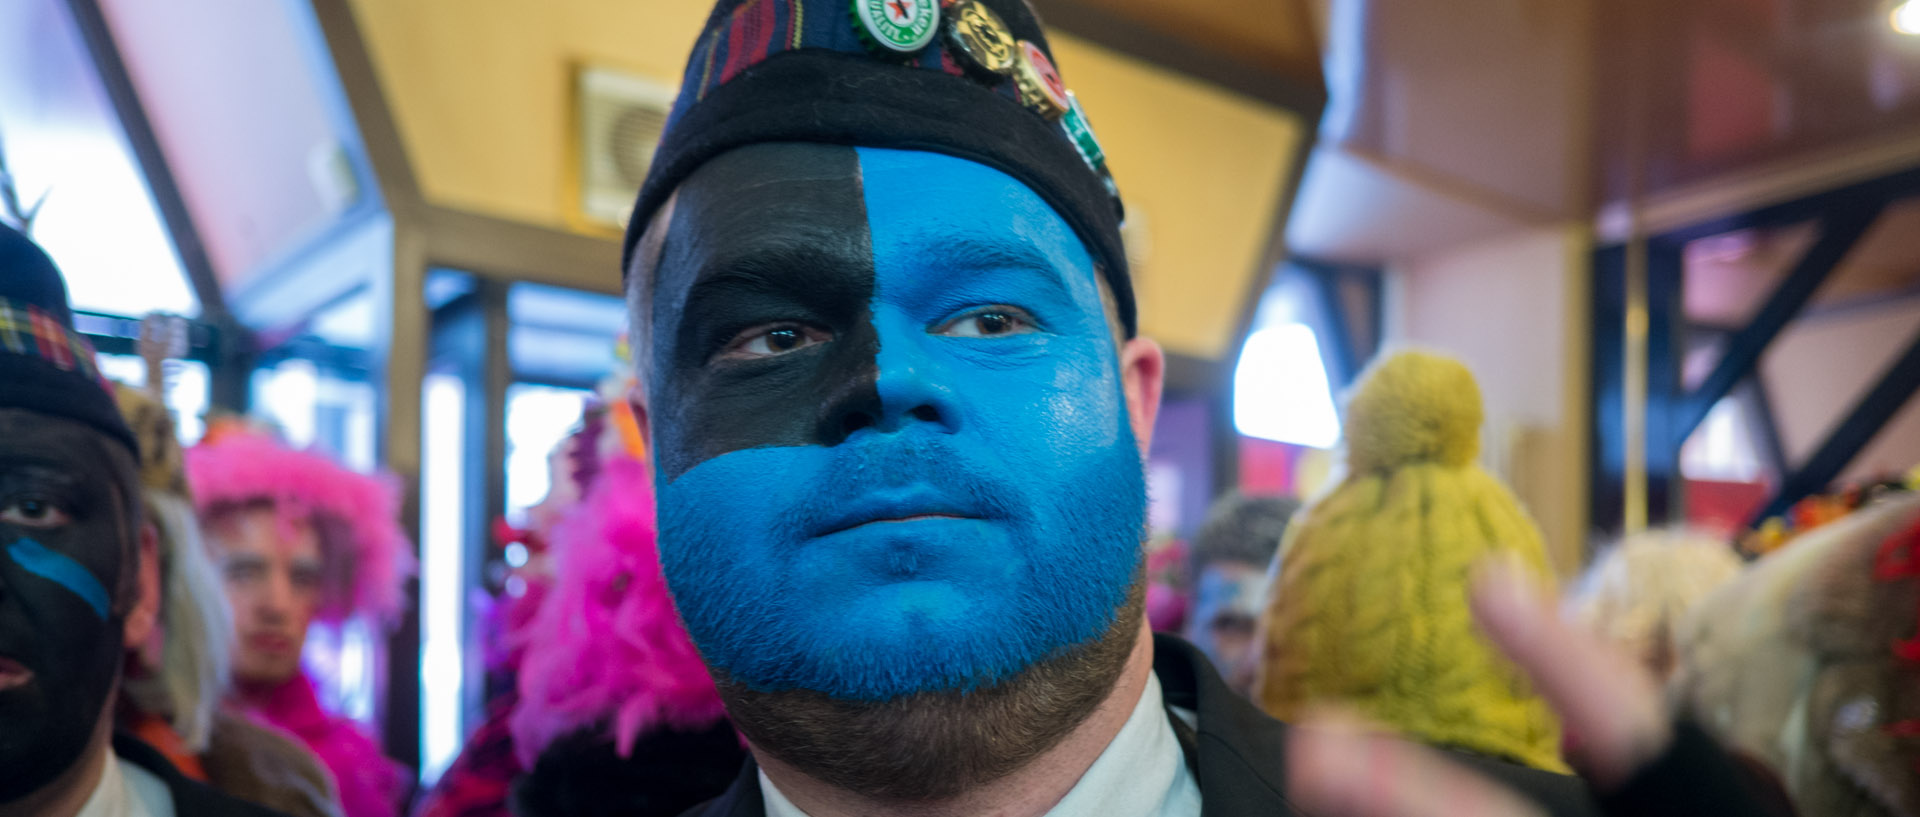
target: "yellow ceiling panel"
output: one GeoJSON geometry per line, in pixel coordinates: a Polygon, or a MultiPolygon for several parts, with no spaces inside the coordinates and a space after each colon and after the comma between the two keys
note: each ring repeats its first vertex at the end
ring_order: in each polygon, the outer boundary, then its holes
{"type": "MultiPolygon", "coordinates": [[[[702,0],[436,0],[351,0],[423,193],[430,202],[553,228],[572,227],[568,166],[573,68],[584,63],[607,65],[673,84],[710,5],[702,0]]],[[[1311,127],[1297,116],[1058,32],[1052,41],[1064,74],[1087,108],[1128,204],[1143,331],[1178,353],[1214,360],[1227,353],[1296,157],[1311,127]]]]}
{"type": "Polygon", "coordinates": [[[583,62],[616,67],[674,85],[711,4],[700,0],[411,0],[351,0],[353,8],[424,195],[433,203],[555,228],[568,227],[573,68],[583,62]]]}
{"type": "Polygon", "coordinates": [[[1174,352],[1217,361],[1227,355],[1261,261],[1297,155],[1310,130],[1297,116],[1057,32],[1051,38],[1062,73],[1087,110],[1127,204],[1142,330],[1174,352]]]}

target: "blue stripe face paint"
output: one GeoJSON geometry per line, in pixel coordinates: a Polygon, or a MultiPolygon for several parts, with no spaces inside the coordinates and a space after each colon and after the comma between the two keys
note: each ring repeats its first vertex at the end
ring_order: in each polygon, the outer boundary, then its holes
{"type": "Polygon", "coordinates": [[[100,620],[105,621],[109,614],[110,598],[106,589],[91,571],[70,557],[50,549],[30,539],[20,539],[7,546],[6,554],[26,572],[58,584],[86,602],[100,620]]]}
{"type": "Polygon", "coordinates": [[[995,169],[935,153],[765,144],[710,161],[680,189],[654,286],[650,407],[657,446],[663,568],[683,618],[708,662],[736,682],[761,691],[805,689],[852,701],[993,684],[1108,631],[1137,574],[1146,501],[1140,459],[1128,422],[1112,334],[1106,321],[1091,259],[1069,226],[1031,190],[995,169]]]}

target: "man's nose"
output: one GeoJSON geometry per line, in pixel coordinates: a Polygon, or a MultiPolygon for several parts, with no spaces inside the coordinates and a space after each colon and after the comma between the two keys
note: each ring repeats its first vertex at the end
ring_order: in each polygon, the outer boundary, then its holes
{"type": "Polygon", "coordinates": [[[860,367],[861,374],[844,382],[832,400],[822,423],[821,436],[824,444],[834,445],[859,432],[896,433],[926,424],[946,433],[958,430],[960,418],[950,371],[925,346],[934,339],[907,326],[881,333],[879,347],[870,365],[860,367]]]}
{"type": "Polygon", "coordinates": [[[285,571],[271,570],[262,592],[256,597],[255,606],[262,617],[268,619],[269,623],[278,623],[291,615],[294,591],[292,581],[285,571]]]}

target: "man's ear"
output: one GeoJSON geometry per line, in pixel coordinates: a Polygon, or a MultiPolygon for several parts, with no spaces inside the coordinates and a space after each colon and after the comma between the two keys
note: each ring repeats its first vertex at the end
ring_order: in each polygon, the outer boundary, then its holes
{"type": "Polygon", "coordinates": [[[138,550],[137,580],[135,590],[138,596],[125,617],[123,627],[123,643],[130,648],[145,643],[158,624],[163,598],[160,575],[159,536],[156,526],[149,522],[142,525],[138,550]]]}
{"type": "Polygon", "coordinates": [[[1129,419],[1143,462],[1148,454],[1164,386],[1165,362],[1164,352],[1155,341],[1141,336],[1125,341],[1120,350],[1120,363],[1129,419]]]}

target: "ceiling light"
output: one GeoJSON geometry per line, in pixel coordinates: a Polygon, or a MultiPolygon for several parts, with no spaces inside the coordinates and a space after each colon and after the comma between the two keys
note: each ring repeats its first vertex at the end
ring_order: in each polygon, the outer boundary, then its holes
{"type": "Polygon", "coordinates": [[[1889,16],[1890,23],[1894,30],[1902,34],[1911,35],[1920,35],[1920,0],[1906,0],[1894,7],[1889,16]]]}
{"type": "Polygon", "coordinates": [[[1300,323],[1287,323],[1255,331],[1247,338],[1235,372],[1233,406],[1235,427],[1242,435],[1317,448],[1333,448],[1340,440],[1341,426],[1314,331],[1300,323]]]}

